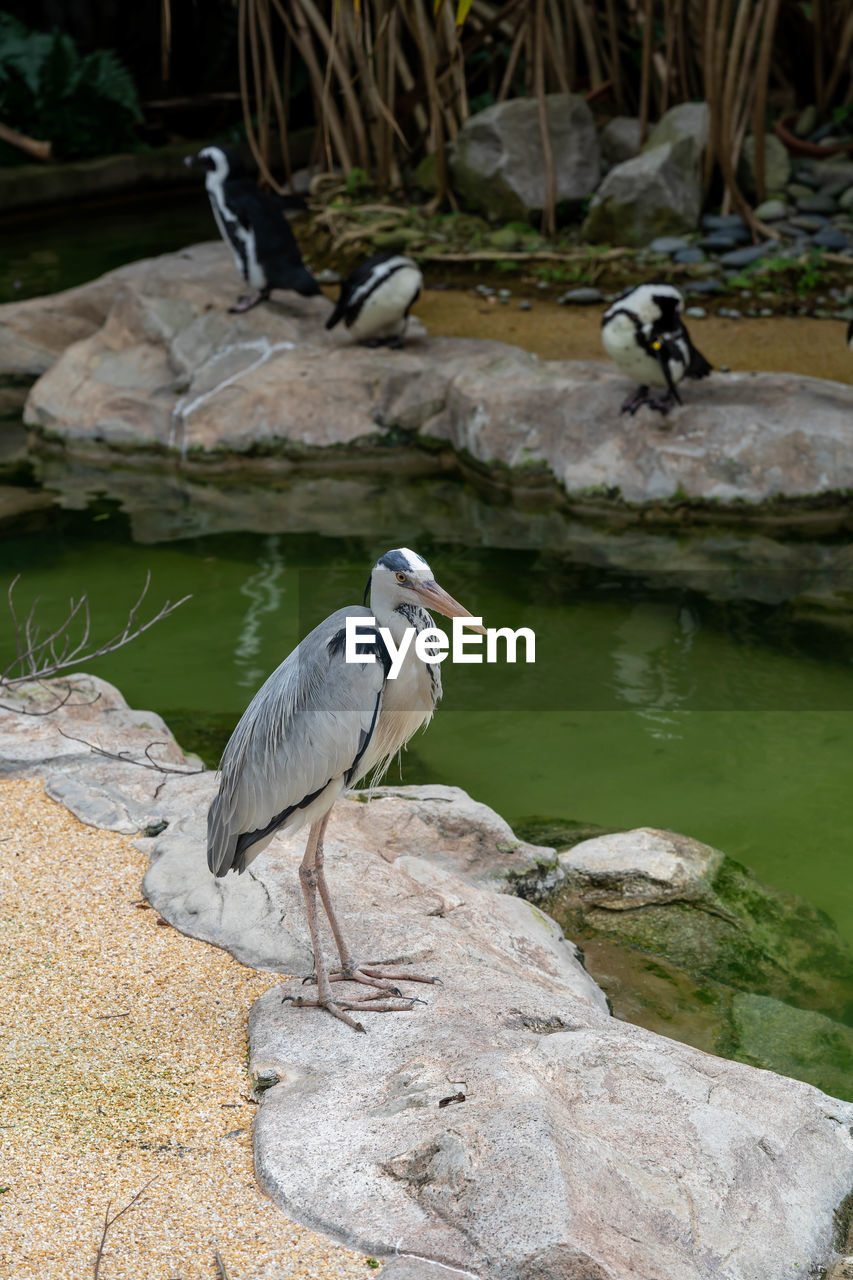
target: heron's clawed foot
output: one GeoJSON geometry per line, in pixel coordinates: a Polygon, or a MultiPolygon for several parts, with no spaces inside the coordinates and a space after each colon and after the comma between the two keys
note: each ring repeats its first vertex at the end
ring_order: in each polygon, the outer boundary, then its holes
{"type": "MultiPolygon", "coordinates": [[[[436,977],[415,974],[385,967],[385,962],[377,961],[350,965],[330,974],[330,981],[355,981],[394,993],[398,996],[403,995],[393,983],[399,981],[409,981],[441,985],[441,980],[436,977]]],[[[401,963],[397,961],[388,963],[401,963]]]]}
{"type": "Polygon", "coordinates": [[[301,1008],[311,1007],[322,1008],[357,1031],[365,1032],[364,1026],[349,1014],[350,1010],[357,1012],[362,1008],[376,1012],[402,1012],[411,1010],[419,1001],[415,998],[406,998],[388,999],[383,991],[353,1000],[343,1000],[335,1001],[330,998],[325,999],[321,998],[307,999],[300,995],[295,996],[285,995],[282,1002],[291,1002],[294,1007],[301,1008]]]}

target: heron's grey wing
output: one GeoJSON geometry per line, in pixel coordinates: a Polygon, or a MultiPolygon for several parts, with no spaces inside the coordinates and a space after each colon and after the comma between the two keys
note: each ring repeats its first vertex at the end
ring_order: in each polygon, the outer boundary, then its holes
{"type": "Polygon", "coordinates": [[[208,812],[208,864],[218,876],[233,868],[241,871],[259,849],[246,856],[252,845],[264,847],[277,829],[300,825],[301,814],[335,780],[349,781],[368,747],[379,717],[388,663],[386,650],[377,632],[364,630],[370,638],[359,645],[366,661],[352,664],[345,661],[346,617],[370,618],[369,609],[354,606],[337,611],[311,632],[268,679],[250,703],[227,745],[221,763],[220,789],[208,812]]]}

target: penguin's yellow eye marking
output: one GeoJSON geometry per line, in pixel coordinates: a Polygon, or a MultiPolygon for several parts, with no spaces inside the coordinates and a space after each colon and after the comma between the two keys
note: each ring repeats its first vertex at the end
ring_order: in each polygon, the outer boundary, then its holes
{"type": "Polygon", "coordinates": [[[655,340],[652,344],[653,350],[657,351],[661,349],[661,343],[659,340],[655,340]]]}

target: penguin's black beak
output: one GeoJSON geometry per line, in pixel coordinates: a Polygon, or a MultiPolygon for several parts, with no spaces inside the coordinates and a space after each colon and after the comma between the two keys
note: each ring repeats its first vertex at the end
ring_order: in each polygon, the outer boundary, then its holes
{"type": "Polygon", "coordinates": [[[193,155],[189,155],[184,158],[184,165],[189,168],[200,168],[204,167],[204,159],[198,154],[193,155]]]}

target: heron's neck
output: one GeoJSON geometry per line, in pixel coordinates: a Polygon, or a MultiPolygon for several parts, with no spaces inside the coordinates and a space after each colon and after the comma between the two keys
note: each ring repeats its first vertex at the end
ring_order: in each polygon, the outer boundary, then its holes
{"type": "Polygon", "coordinates": [[[379,626],[386,627],[390,632],[396,644],[398,644],[406,630],[411,627],[415,627],[417,631],[433,627],[434,623],[432,618],[427,611],[417,605],[406,602],[398,605],[393,609],[383,606],[372,610],[379,626]]]}

